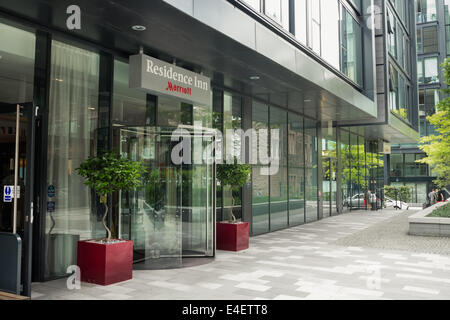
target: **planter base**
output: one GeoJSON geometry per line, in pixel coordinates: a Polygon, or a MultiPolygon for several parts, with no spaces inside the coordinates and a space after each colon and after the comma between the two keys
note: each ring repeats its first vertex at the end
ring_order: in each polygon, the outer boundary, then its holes
{"type": "Polygon", "coordinates": [[[235,251],[235,252],[245,250],[249,248],[249,223],[245,222],[236,224],[224,222],[217,222],[216,227],[217,238],[216,243],[216,247],[218,250],[235,251]]]}
{"type": "Polygon", "coordinates": [[[91,241],[79,241],[77,251],[77,263],[81,271],[81,281],[105,286],[116,283],[132,279],[133,251],[133,241],[125,241],[117,243],[107,244],[98,243],[91,241]]]}

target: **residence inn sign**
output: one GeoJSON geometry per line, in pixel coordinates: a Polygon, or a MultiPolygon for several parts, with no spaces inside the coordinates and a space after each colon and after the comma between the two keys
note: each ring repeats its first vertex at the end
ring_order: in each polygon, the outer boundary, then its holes
{"type": "Polygon", "coordinates": [[[204,76],[176,66],[172,64],[141,54],[130,56],[129,63],[130,67],[129,82],[130,88],[140,89],[158,95],[164,95],[177,98],[186,102],[199,105],[211,105],[210,79],[204,76]]]}

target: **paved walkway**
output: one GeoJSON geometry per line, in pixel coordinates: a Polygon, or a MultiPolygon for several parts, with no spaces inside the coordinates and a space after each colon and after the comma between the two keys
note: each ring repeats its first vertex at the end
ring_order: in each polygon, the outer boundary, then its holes
{"type": "MultiPolygon", "coordinates": [[[[450,299],[450,256],[430,254],[435,249],[424,247],[422,253],[412,251],[371,248],[357,239],[361,239],[364,232],[373,233],[373,228],[383,228],[390,225],[392,220],[405,213],[386,210],[382,212],[353,212],[306,225],[252,238],[250,249],[241,253],[218,252],[215,261],[209,264],[182,269],[153,271],[134,271],[133,280],[106,287],[96,286],[83,283],[81,290],[67,290],[65,279],[39,284],[33,284],[32,298],[37,299],[201,299],[249,300],[254,299],[450,299]],[[341,241],[348,241],[359,245],[341,245],[341,241]]],[[[450,246],[449,239],[446,246],[450,246]]]]}

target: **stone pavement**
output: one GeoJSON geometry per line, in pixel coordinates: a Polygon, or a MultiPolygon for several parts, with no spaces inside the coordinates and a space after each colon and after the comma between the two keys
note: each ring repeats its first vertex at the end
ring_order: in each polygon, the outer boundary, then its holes
{"type": "MultiPolygon", "coordinates": [[[[330,218],[317,222],[273,233],[251,238],[250,249],[239,253],[218,251],[215,261],[208,264],[181,269],[150,271],[134,271],[132,280],[111,286],[104,287],[83,283],[80,290],[68,290],[66,286],[66,278],[41,284],[35,283],[32,287],[32,299],[156,299],[173,300],[178,299],[193,300],[202,299],[206,300],[301,299],[450,299],[450,256],[430,253],[436,251],[431,247],[422,246],[419,250],[393,250],[389,248],[371,248],[373,243],[364,243],[364,231],[371,235],[376,230],[383,230],[402,215],[410,214],[391,210],[375,212],[354,212],[330,218]]],[[[449,248],[450,239],[443,239],[444,243],[449,248]]]]}
{"type": "Polygon", "coordinates": [[[376,248],[383,249],[406,250],[407,251],[422,252],[446,255],[450,255],[450,238],[446,237],[431,237],[413,236],[408,234],[409,230],[409,226],[408,217],[418,212],[410,210],[398,214],[384,223],[377,224],[367,229],[338,240],[335,244],[346,246],[355,246],[376,248]]]}

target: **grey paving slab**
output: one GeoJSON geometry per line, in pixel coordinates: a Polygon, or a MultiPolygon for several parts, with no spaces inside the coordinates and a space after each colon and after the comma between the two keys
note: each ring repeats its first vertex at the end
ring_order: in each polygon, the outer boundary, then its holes
{"type": "Polygon", "coordinates": [[[32,298],[53,300],[66,299],[82,300],[87,299],[126,300],[130,299],[179,300],[214,300],[218,299],[233,300],[258,300],[263,299],[304,300],[319,299],[340,300],[445,299],[450,299],[450,239],[444,238],[411,237],[407,233],[407,219],[411,211],[400,212],[386,210],[377,212],[355,212],[333,217],[313,223],[252,238],[249,250],[237,253],[218,251],[215,260],[208,264],[187,268],[170,270],[134,271],[132,280],[106,287],[83,283],[80,290],[67,290],[65,279],[42,283],[34,283],[32,287],[32,298]]]}

